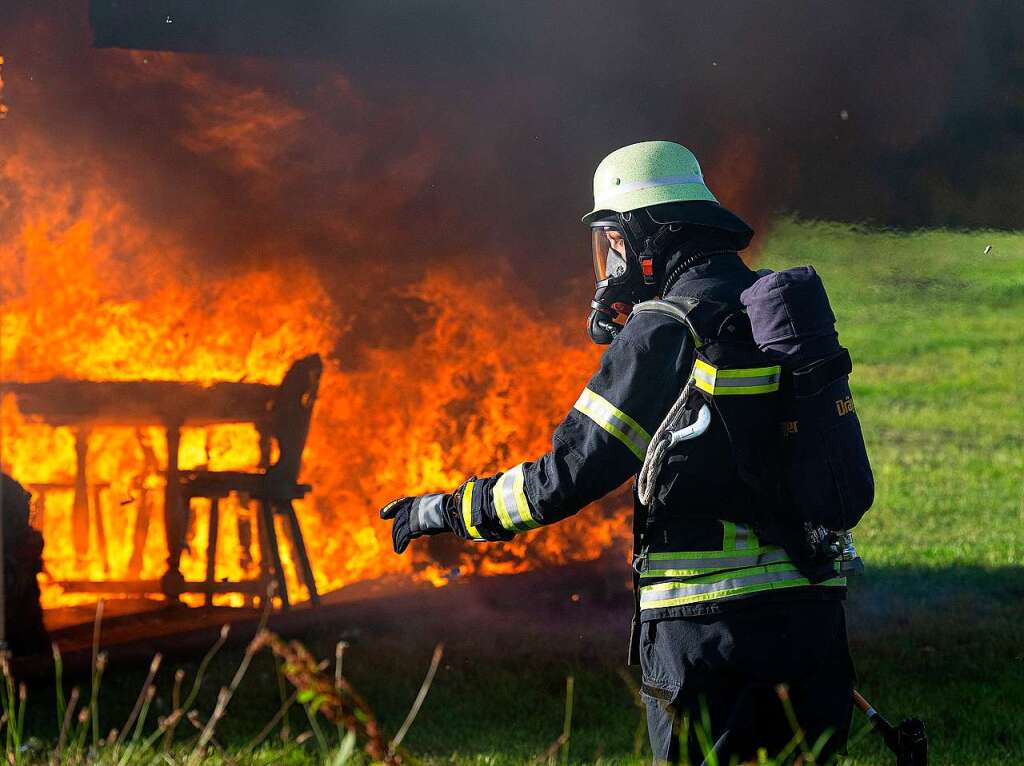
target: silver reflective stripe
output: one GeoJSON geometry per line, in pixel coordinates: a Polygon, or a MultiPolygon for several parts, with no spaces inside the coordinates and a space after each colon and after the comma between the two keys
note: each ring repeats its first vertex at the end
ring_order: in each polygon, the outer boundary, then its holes
{"type": "Polygon", "coordinates": [[[599,426],[622,442],[639,460],[644,461],[651,438],[647,431],[634,420],[603,397],[586,387],[573,407],[587,416],[599,426]]]}
{"type": "Polygon", "coordinates": [[[697,380],[713,388],[715,384],[715,375],[711,374],[700,368],[695,366],[692,372],[692,376],[697,380]]]}
{"type": "Polygon", "coordinates": [[[701,173],[697,174],[666,176],[613,186],[602,195],[603,199],[607,199],[642,189],[659,187],[671,185],[692,184],[703,184],[704,180],[701,173]]]}
{"type": "Polygon", "coordinates": [[[720,375],[712,380],[717,388],[741,387],[765,385],[776,383],[780,380],[780,373],[773,373],[766,375],[739,377],[723,377],[720,375]]]}
{"type": "Polygon", "coordinates": [[[798,571],[775,571],[773,572],[761,572],[744,576],[728,577],[713,582],[688,584],[679,582],[662,583],[641,587],[641,608],[646,609],[691,603],[781,587],[801,585],[808,585],[809,581],[798,571]]]}
{"type": "Polygon", "coordinates": [[[723,552],[720,556],[701,558],[702,557],[654,558],[655,554],[649,556],[647,566],[641,573],[641,577],[648,578],[675,576],[676,572],[740,569],[790,561],[788,554],[783,549],[772,546],[767,548],[736,555],[729,555],[723,552]]]}
{"type": "Polygon", "coordinates": [[[740,524],[736,524],[734,546],[737,549],[747,549],[749,540],[751,534],[749,529],[746,525],[740,524]]]}
{"type": "Polygon", "coordinates": [[[419,497],[416,501],[414,511],[411,515],[411,531],[415,533],[438,530],[444,530],[446,526],[443,514],[443,494],[438,493],[419,497]]]}
{"type": "Polygon", "coordinates": [[[750,368],[720,369],[698,357],[695,361],[691,375],[699,388],[714,395],[749,394],[769,393],[778,390],[781,376],[781,366],[750,368]]]}
{"type": "Polygon", "coordinates": [[[493,489],[493,497],[495,508],[502,526],[509,531],[518,532],[538,527],[540,523],[533,518],[524,488],[523,463],[502,474],[493,489]]]}

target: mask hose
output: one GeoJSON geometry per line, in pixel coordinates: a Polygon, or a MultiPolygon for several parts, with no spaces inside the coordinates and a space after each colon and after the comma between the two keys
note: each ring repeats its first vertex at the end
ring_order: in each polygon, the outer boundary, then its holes
{"type": "Polygon", "coordinates": [[[621,328],[612,319],[609,313],[595,301],[592,301],[592,309],[589,315],[587,329],[589,337],[596,345],[607,345],[611,343],[621,328]]]}

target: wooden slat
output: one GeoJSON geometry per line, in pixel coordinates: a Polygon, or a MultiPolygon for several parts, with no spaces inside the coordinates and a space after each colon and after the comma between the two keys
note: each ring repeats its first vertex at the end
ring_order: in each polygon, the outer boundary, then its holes
{"type": "Polygon", "coordinates": [[[16,397],[19,411],[24,415],[37,416],[52,425],[157,425],[162,424],[199,425],[240,422],[260,422],[266,418],[269,405],[276,390],[276,386],[253,383],[221,382],[207,386],[175,381],[98,381],[56,379],[40,382],[0,382],[0,393],[12,393],[16,397]]]}
{"type": "MultiPolygon", "coordinates": [[[[159,580],[107,580],[103,581],[67,580],[56,582],[67,593],[74,593],[157,594],[161,594],[161,584],[159,580]]],[[[210,583],[186,581],[181,592],[203,594],[240,593],[262,595],[266,592],[267,584],[260,580],[251,580],[236,582],[216,582],[210,583]]]]}

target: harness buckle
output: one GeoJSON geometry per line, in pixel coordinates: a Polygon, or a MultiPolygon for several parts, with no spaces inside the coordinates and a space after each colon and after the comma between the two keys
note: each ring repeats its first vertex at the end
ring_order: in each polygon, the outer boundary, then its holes
{"type": "Polygon", "coordinates": [[[634,555],[631,566],[633,570],[637,575],[641,575],[647,570],[649,557],[647,551],[642,552],[634,555]]]}

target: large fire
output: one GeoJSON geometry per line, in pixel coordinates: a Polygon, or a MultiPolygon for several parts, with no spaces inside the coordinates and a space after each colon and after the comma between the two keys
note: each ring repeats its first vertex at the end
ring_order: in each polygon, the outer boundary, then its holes
{"type": "MultiPolygon", "coordinates": [[[[277,384],[294,359],[318,351],[326,362],[301,475],[314,492],[296,505],[320,591],[392,572],[410,572],[441,584],[452,566],[430,564],[422,551],[399,558],[391,553],[389,528],[377,519],[377,508],[395,496],[454,488],[469,474],[487,475],[548,450],[551,431],[571,405],[597,360],[597,351],[586,342],[577,310],[558,321],[542,320],[510,294],[501,277],[466,279],[456,266],[439,266],[402,290],[424,318],[413,343],[397,347],[366,337],[357,364],[347,364],[362,316],[350,314],[304,251],[241,260],[230,267],[208,263],[141,213],[121,182],[125,171],[106,162],[102,150],[82,155],[80,139],[64,147],[13,105],[4,129],[23,120],[0,160],[0,208],[16,213],[0,246],[0,286],[4,304],[0,347],[3,381],[37,382],[63,378],[94,381],[241,381],[277,384]]],[[[55,607],[95,596],[66,592],[60,581],[157,580],[166,569],[162,503],[168,449],[162,427],[96,426],[89,432],[86,483],[98,491],[105,541],[92,524],[87,554],[74,551],[72,526],[77,441],[72,428],[21,412],[13,394],[2,399],[2,468],[27,486],[51,486],[34,519],[45,537],[44,606],[55,607]],[[149,521],[142,539],[138,535],[140,513],[149,521]]],[[[123,69],[122,78],[158,77],[197,89],[195,125],[180,141],[198,155],[226,155],[261,183],[273,183],[280,137],[300,128],[306,116],[294,110],[272,109],[265,93],[219,84],[186,57],[107,52],[123,69]]],[[[455,554],[460,572],[496,573],[597,556],[628,538],[625,504],[620,501],[500,546],[464,546],[455,554]]],[[[181,468],[253,469],[260,457],[259,439],[252,424],[183,428],[179,455],[181,468]]],[[[250,510],[231,499],[222,506],[216,578],[236,580],[253,576],[239,537],[233,531],[250,510]]],[[[196,500],[181,570],[190,582],[204,578],[207,504],[196,500]]],[[[302,596],[287,543],[282,545],[291,591],[302,596]]],[[[242,596],[222,595],[218,603],[238,603],[242,596]]],[[[377,316],[369,327],[387,326],[377,316]]]]}

